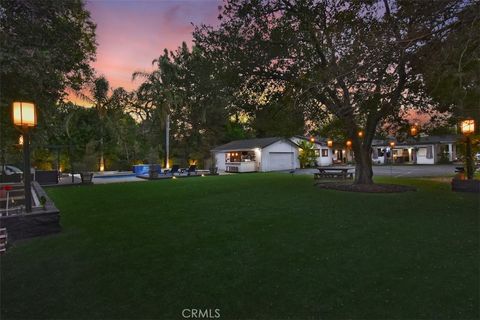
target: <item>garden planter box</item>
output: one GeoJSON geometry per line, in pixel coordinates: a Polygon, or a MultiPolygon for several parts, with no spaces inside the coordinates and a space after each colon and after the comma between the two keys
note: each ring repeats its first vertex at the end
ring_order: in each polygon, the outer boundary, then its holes
{"type": "Polygon", "coordinates": [[[452,187],[452,191],[463,192],[471,192],[480,193],[480,180],[474,180],[476,179],[470,180],[466,180],[454,178],[451,183],[452,187]]]}
{"type": "Polygon", "coordinates": [[[81,178],[82,182],[82,184],[91,184],[93,179],[93,173],[89,173],[85,172],[84,173],[80,173],[81,178]]]}
{"type": "Polygon", "coordinates": [[[37,182],[32,182],[32,186],[37,197],[39,198],[43,196],[46,200],[44,207],[33,207],[32,212],[28,213],[23,212],[19,214],[13,212],[9,215],[4,215],[0,216],[0,228],[6,228],[9,243],[18,240],[53,234],[61,231],[60,220],[60,213],[48,196],[37,182]]]}

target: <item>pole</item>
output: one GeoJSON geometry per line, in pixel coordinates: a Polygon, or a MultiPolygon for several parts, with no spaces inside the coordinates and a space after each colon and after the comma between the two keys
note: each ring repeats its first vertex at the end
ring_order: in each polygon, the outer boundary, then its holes
{"type": "Polygon", "coordinates": [[[473,166],[472,155],[471,144],[471,140],[470,136],[466,136],[466,167],[467,179],[471,180],[472,178],[473,180],[473,166]]]}
{"type": "Polygon", "coordinates": [[[23,142],[24,164],[24,169],[23,174],[25,193],[25,204],[26,212],[28,213],[32,211],[32,207],[31,198],[32,198],[31,191],[31,181],[30,158],[30,152],[29,143],[30,145],[29,131],[28,127],[23,129],[23,142]]]}
{"type": "Polygon", "coordinates": [[[72,147],[70,139],[69,140],[69,148],[68,146],[69,159],[71,175],[71,182],[73,185],[75,181],[74,178],[74,174],[75,170],[74,169],[74,165],[72,159],[72,147]]]}
{"type": "Polygon", "coordinates": [[[393,176],[393,148],[390,148],[390,160],[389,158],[390,162],[390,176],[393,176]]]}
{"type": "Polygon", "coordinates": [[[168,114],[166,115],[165,134],[165,166],[168,170],[169,166],[169,140],[170,122],[170,115],[168,114]]]}

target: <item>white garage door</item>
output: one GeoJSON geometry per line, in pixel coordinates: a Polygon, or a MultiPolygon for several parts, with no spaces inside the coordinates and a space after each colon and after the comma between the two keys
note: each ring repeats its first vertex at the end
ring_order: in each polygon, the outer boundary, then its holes
{"type": "Polygon", "coordinates": [[[269,155],[269,169],[270,171],[285,170],[289,170],[294,169],[294,156],[293,152],[270,152],[269,155]]]}

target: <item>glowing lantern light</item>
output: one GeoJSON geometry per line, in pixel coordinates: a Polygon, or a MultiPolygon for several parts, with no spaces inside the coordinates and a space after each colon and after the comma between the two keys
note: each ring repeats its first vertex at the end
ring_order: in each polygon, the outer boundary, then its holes
{"type": "Polygon", "coordinates": [[[468,135],[474,133],[475,131],[475,121],[472,119],[468,119],[461,122],[461,130],[464,135],[468,135]]]}
{"type": "Polygon", "coordinates": [[[364,132],[363,131],[359,131],[358,133],[358,137],[362,138],[364,136],[364,132]]]}
{"type": "Polygon", "coordinates": [[[18,141],[18,145],[23,145],[24,141],[23,135],[20,135],[18,141]]]}
{"type": "Polygon", "coordinates": [[[416,136],[418,133],[418,127],[417,129],[416,125],[415,125],[411,127],[410,130],[410,135],[412,136],[416,136]]]}
{"type": "Polygon", "coordinates": [[[327,142],[327,146],[329,147],[333,147],[333,141],[329,139],[327,142]]]}
{"type": "Polygon", "coordinates": [[[466,148],[465,165],[466,169],[467,177],[468,180],[472,180],[474,177],[474,172],[475,170],[474,165],[472,148],[471,144],[472,144],[470,135],[474,133],[475,131],[475,121],[472,119],[466,119],[461,122],[461,132],[465,135],[466,139],[466,148]]]}
{"type": "MultiPolygon", "coordinates": [[[[12,112],[13,124],[21,128],[23,135],[22,139],[24,160],[24,173],[30,173],[30,168],[29,129],[35,127],[37,124],[37,119],[35,107],[34,103],[28,102],[13,102],[12,107],[12,112]]],[[[24,174],[23,180],[24,180],[25,209],[26,212],[32,212],[32,207],[31,180],[30,174],[24,174]]]]}
{"type": "Polygon", "coordinates": [[[13,122],[16,126],[27,127],[35,127],[37,124],[37,120],[35,106],[32,102],[13,102],[13,122]]]}
{"type": "Polygon", "coordinates": [[[311,143],[314,143],[315,142],[315,138],[313,137],[311,137],[310,140],[311,143]]]}
{"type": "Polygon", "coordinates": [[[349,147],[353,146],[352,145],[352,141],[351,140],[347,140],[346,142],[346,146],[349,147]]]}

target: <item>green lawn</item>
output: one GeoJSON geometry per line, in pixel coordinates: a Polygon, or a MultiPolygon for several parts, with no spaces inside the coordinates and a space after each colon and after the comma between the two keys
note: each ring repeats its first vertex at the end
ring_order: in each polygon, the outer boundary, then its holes
{"type": "Polygon", "coordinates": [[[180,319],[184,308],[219,309],[223,319],[293,318],[297,319],[364,318],[479,318],[479,203],[476,195],[451,193],[448,184],[430,180],[394,180],[398,183],[417,185],[419,191],[400,194],[370,194],[348,193],[315,188],[311,177],[282,174],[251,174],[241,175],[48,189],[50,195],[61,210],[63,230],[61,234],[18,243],[1,259],[1,319],[26,318],[133,318],[180,319]]]}

